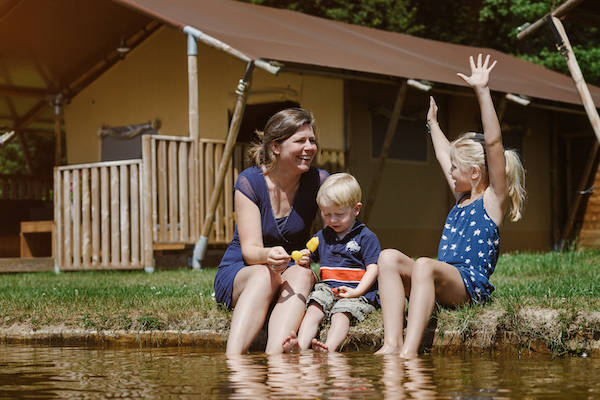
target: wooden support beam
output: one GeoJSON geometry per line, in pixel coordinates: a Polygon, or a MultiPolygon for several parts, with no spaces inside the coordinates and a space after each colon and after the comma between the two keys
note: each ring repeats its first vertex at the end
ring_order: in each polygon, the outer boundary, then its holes
{"type": "Polygon", "coordinates": [[[574,7],[578,5],[583,0],[567,0],[567,1],[552,11],[525,28],[516,37],[520,40],[531,34],[544,25],[545,21],[548,16],[555,17],[560,17],[566,14],[570,10],[574,7]]]}
{"type": "Polygon", "coordinates": [[[391,145],[396,131],[397,125],[403,106],[406,97],[407,87],[406,80],[403,80],[399,89],[388,125],[384,141],[378,163],[370,186],[369,187],[369,193],[362,219],[366,224],[368,222],[375,203],[379,185],[381,180],[391,145]]]}
{"type": "Polygon", "coordinates": [[[44,99],[48,96],[52,94],[47,89],[41,88],[28,87],[12,85],[6,85],[0,84],[0,95],[6,96],[19,97],[27,97],[31,98],[44,99]]]}
{"type": "Polygon", "coordinates": [[[600,118],[586,83],[584,79],[570,43],[568,37],[560,20],[555,17],[549,17],[547,20],[554,32],[560,36],[557,39],[557,46],[566,59],[568,67],[582,101],[584,108],[592,126],[594,132],[598,141],[600,141],[600,118]]]}
{"type": "Polygon", "coordinates": [[[219,163],[219,167],[215,179],[215,184],[210,196],[209,204],[202,226],[201,237],[195,246],[192,262],[194,269],[199,269],[206,253],[208,238],[214,219],[218,201],[223,188],[226,173],[228,169],[239,131],[246,106],[246,95],[251,82],[254,66],[254,61],[250,61],[247,65],[245,73],[243,77],[239,82],[236,89],[237,99],[222,156],[219,163]]]}

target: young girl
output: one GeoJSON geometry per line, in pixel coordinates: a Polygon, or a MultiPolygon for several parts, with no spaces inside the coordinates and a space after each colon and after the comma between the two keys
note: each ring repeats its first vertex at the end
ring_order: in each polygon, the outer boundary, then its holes
{"type": "Polygon", "coordinates": [[[382,251],[378,260],[379,274],[378,280],[384,326],[384,344],[377,354],[398,353],[405,358],[416,357],[423,334],[436,302],[444,306],[454,307],[465,303],[485,301],[494,289],[488,280],[494,270],[499,252],[499,228],[507,209],[513,222],[520,219],[525,196],[524,181],[524,170],[516,152],[503,148],[499,121],[495,112],[488,84],[489,75],[496,63],[489,64],[489,54],[483,62],[481,53],[476,62],[470,56],[471,76],[456,74],[473,88],[480,107],[484,134],[466,133],[450,144],[437,122],[437,105],[432,97],[427,117],[436,157],[456,198],[456,204],[447,216],[438,250],[438,259],[420,258],[415,261],[397,250],[389,249],[382,251]],[[403,335],[405,301],[407,294],[410,298],[405,341],[403,335]]]}

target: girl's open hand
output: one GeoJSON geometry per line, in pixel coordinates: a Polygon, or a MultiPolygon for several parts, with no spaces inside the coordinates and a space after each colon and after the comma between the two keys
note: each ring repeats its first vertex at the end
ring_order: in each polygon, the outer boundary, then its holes
{"type": "Polygon", "coordinates": [[[272,269],[277,272],[283,272],[290,260],[290,255],[286,252],[284,248],[280,246],[276,246],[269,249],[267,256],[267,265],[272,269]]]}
{"type": "Polygon", "coordinates": [[[427,114],[427,123],[429,124],[433,123],[437,123],[437,117],[438,107],[433,97],[434,96],[430,96],[429,108],[427,114]]]}
{"type": "Polygon", "coordinates": [[[489,79],[489,75],[491,71],[494,67],[498,61],[493,61],[493,63],[489,66],[490,55],[486,56],[484,61],[482,63],[482,54],[479,54],[477,58],[477,63],[476,65],[472,56],[469,57],[471,69],[471,76],[467,77],[467,76],[461,73],[456,74],[465,81],[469,86],[474,87],[478,87],[483,88],[487,87],[489,79]]]}

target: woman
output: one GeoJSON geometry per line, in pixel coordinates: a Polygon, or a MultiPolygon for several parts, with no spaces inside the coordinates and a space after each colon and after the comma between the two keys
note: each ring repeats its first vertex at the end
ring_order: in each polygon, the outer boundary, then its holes
{"type": "Polygon", "coordinates": [[[317,150],[314,118],[310,112],[299,108],[281,110],[268,120],[263,132],[257,132],[261,141],[250,150],[250,155],[256,165],[243,171],[236,182],[234,199],[237,224],[233,239],[225,253],[218,270],[214,284],[217,301],[234,309],[227,346],[227,355],[241,354],[247,350],[263,326],[271,304],[277,299],[270,316],[268,328],[267,354],[282,353],[282,343],[291,331],[297,331],[305,310],[305,301],[314,283],[312,270],[289,262],[291,250],[303,249],[309,237],[311,225],[317,211],[316,194],[327,173],[310,166],[317,150]]]}

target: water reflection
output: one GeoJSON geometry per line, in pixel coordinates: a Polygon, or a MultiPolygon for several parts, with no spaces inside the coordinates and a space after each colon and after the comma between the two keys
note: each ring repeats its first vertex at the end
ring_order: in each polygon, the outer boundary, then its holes
{"type": "Polygon", "coordinates": [[[195,348],[137,349],[90,349],[0,345],[0,398],[42,399],[71,398],[93,399],[114,397],[135,398],[280,399],[356,399],[360,398],[411,399],[509,399],[532,398],[557,399],[583,399],[600,398],[600,359],[533,357],[525,358],[478,355],[435,355],[406,360],[391,355],[381,356],[361,352],[287,354],[269,357],[261,353],[229,358],[220,350],[213,351],[195,348]]]}

